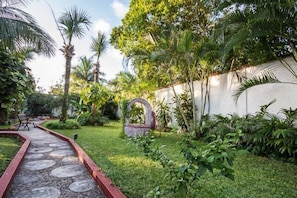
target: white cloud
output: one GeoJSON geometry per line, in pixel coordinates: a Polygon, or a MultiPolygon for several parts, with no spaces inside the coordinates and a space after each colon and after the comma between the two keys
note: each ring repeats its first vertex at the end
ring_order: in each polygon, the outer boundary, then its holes
{"type": "Polygon", "coordinates": [[[106,73],[105,79],[110,80],[114,78],[116,74],[123,70],[122,62],[123,56],[120,52],[120,51],[116,49],[113,47],[109,47],[107,51],[102,57],[101,64],[102,68],[101,68],[104,73],[106,73]]]}
{"type": "Polygon", "coordinates": [[[97,32],[100,31],[108,35],[110,34],[111,30],[111,26],[108,22],[103,19],[100,19],[96,21],[94,27],[95,34],[97,35],[97,32]]]}
{"type": "Polygon", "coordinates": [[[111,5],[111,7],[112,7],[115,14],[118,18],[122,19],[128,11],[129,9],[129,8],[117,0],[114,0],[111,5]]]}

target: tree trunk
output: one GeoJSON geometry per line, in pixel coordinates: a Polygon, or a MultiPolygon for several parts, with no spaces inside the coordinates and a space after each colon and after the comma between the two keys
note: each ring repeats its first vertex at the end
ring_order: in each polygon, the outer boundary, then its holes
{"type": "Polygon", "coordinates": [[[0,107],[0,125],[2,125],[6,124],[7,118],[8,118],[7,115],[8,117],[7,110],[6,108],[5,108],[0,107]]]}
{"type": "Polygon", "coordinates": [[[65,73],[65,77],[64,92],[62,104],[62,109],[60,121],[65,122],[67,118],[68,103],[69,93],[70,78],[71,68],[71,61],[74,54],[74,46],[72,45],[66,45],[62,51],[63,51],[66,61],[65,67],[66,67],[65,73]]]}
{"type": "Polygon", "coordinates": [[[178,97],[175,90],[174,85],[172,78],[172,75],[170,70],[168,73],[171,85],[174,95],[176,98],[177,106],[181,114],[187,128],[187,130],[190,130],[190,125],[189,127],[188,120],[186,118],[182,108],[178,97]]]}
{"type": "Polygon", "coordinates": [[[99,66],[99,62],[98,61],[93,65],[95,66],[94,73],[94,81],[95,83],[99,83],[99,68],[100,70],[99,66]]]}

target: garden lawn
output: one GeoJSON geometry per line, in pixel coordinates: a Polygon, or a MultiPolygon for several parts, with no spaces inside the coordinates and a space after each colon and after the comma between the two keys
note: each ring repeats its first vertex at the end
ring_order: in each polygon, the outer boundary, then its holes
{"type": "MultiPolygon", "coordinates": [[[[135,144],[125,139],[121,139],[120,134],[122,128],[120,122],[113,122],[102,127],[84,127],[74,130],[55,130],[62,134],[72,138],[74,133],[77,132],[78,136],[77,142],[102,170],[127,197],[132,198],[146,197],[151,190],[158,186],[163,189],[171,185],[170,181],[165,177],[166,173],[158,163],[144,157],[143,153],[141,149],[136,148],[135,144]]],[[[253,198],[265,197],[274,198],[281,197],[292,198],[297,196],[297,166],[292,164],[261,157],[254,156],[250,154],[242,155],[237,154],[234,166],[235,172],[235,182],[220,176],[213,175],[209,173],[202,177],[200,181],[192,187],[188,197],[195,197],[211,198],[215,197],[226,198],[233,198],[238,197],[253,198]]],[[[162,150],[172,159],[181,163],[182,157],[180,154],[179,146],[176,142],[180,140],[180,136],[176,134],[166,133],[162,133],[162,136],[156,140],[156,144],[167,146],[162,150]]],[[[160,197],[175,197],[168,193],[160,197]]]]}
{"type": "Polygon", "coordinates": [[[12,137],[6,137],[0,136],[0,175],[1,177],[3,173],[9,164],[10,162],[18,151],[21,146],[21,142],[19,142],[16,138],[12,137]]]}
{"type": "Polygon", "coordinates": [[[0,125],[0,129],[6,130],[4,129],[10,129],[11,127],[11,125],[0,125]]]}

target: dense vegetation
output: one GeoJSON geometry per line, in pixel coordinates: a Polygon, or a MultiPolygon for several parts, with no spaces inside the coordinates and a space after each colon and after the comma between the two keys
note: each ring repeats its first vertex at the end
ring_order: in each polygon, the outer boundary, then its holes
{"type": "MultiPolygon", "coordinates": [[[[93,38],[91,45],[96,61],[84,56],[71,72],[71,61],[74,55],[73,37],[81,38],[92,22],[85,11],[74,8],[66,10],[57,21],[63,41],[62,51],[66,62],[64,81],[52,87],[51,94],[55,95],[61,109],[60,122],[48,123],[51,127],[68,136],[73,138],[73,129],[79,134],[78,143],[128,197],[140,197],[151,196],[174,197],[177,193],[182,197],[296,197],[296,165],[270,159],[271,157],[291,162],[296,162],[297,147],[296,110],[283,109],[284,120],[266,112],[269,105],[263,106],[257,114],[240,117],[236,115],[224,116],[207,114],[206,106],[210,91],[209,78],[214,74],[235,70],[247,65],[260,63],[273,59],[279,59],[290,73],[297,78],[296,74],[291,66],[282,61],[282,57],[291,56],[297,60],[296,21],[296,12],[297,2],[291,0],[275,1],[205,0],[199,1],[177,0],[131,0],[129,11],[123,19],[121,25],[113,29],[110,42],[126,56],[126,67],[131,66],[134,73],[121,72],[107,85],[101,77],[99,59],[106,48],[106,36],[99,32],[97,38],[93,38]],[[152,99],[154,90],[166,86],[171,86],[174,94],[174,112],[169,112],[168,105],[161,101],[156,101],[157,117],[161,129],[184,132],[188,139],[184,139],[180,134],[166,133],[155,140],[149,139],[139,139],[136,143],[142,145],[148,158],[144,157],[143,152],[136,149],[134,143],[121,138],[123,134],[120,126],[113,122],[103,127],[94,126],[107,124],[106,112],[113,112],[113,118],[117,118],[117,108],[121,102],[137,97],[152,99]],[[201,80],[200,95],[200,107],[196,106],[194,80],[201,80]],[[186,83],[187,90],[181,95],[176,94],[174,86],[178,83],[186,83]],[[77,123],[67,119],[68,103],[74,111],[77,123]],[[169,126],[170,122],[168,118],[170,113],[174,113],[179,126],[169,126]],[[241,155],[234,148],[249,150],[250,154],[241,155]],[[235,182],[218,177],[217,172],[229,178],[235,177],[235,182]],[[182,148],[178,147],[177,142],[183,142],[182,148]],[[207,174],[206,170],[213,171],[214,175],[207,174]],[[79,124],[92,126],[79,128],[79,124]],[[240,134],[239,142],[233,140],[240,134]],[[94,63],[96,67],[95,72],[91,71],[94,63]],[[201,137],[205,142],[196,141],[201,137]],[[152,146],[155,141],[157,146],[152,146]]],[[[29,15],[14,7],[15,1],[1,1],[0,22],[1,45],[0,50],[2,74],[1,82],[0,121],[2,125],[7,119],[8,114],[24,110],[23,101],[27,98],[28,107],[34,115],[50,111],[55,105],[46,103],[54,102],[55,97],[39,94],[27,95],[33,92],[34,83],[30,72],[25,63],[36,52],[51,56],[54,50],[52,39],[43,31],[29,15]],[[11,35],[18,39],[12,40],[11,35]]],[[[253,85],[262,83],[280,82],[269,73],[261,77],[243,81],[243,85],[238,91],[237,96],[253,85]]],[[[143,109],[136,106],[131,111],[123,113],[136,122],[143,122],[143,109]]]]}

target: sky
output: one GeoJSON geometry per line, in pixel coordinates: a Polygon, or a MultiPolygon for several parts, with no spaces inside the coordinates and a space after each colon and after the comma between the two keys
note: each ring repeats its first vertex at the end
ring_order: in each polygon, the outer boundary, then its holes
{"type": "MultiPolygon", "coordinates": [[[[75,66],[79,64],[79,57],[83,56],[90,57],[94,54],[90,49],[91,39],[92,37],[96,37],[98,31],[103,32],[109,36],[113,27],[121,25],[121,20],[128,11],[130,0],[46,0],[36,0],[30,2],[27,6],[22,8],[25,11],[33,16],[41,27],[56,41],[56,55],[50,58],[40,55],[34,56],[34,60],[27,63],[37,83],[37,86],[42,87],[46,92],[49,91],[50,86],[60,82],[65,72],[65,58],[59,50],[63,45],[63,41],[53,17],[52,13],[48,4],[52,7],[54,14],[57,19],[67,10],[75,6],[80,9],[82,9],[89,14],[92,24],[89,30],[86,31],[86,35],[81,39],[74,38],[73,42],[75,49],[75,55],[72,59],[72,66],[75,66]]],[[[116,74],[123,70],[122,62],[123,56],[120,52],[110,45],[107,51],[100,59],[101,68],[99,69],[106,74],[105,79],[109,80],[114,78],[116,74]]]]}

